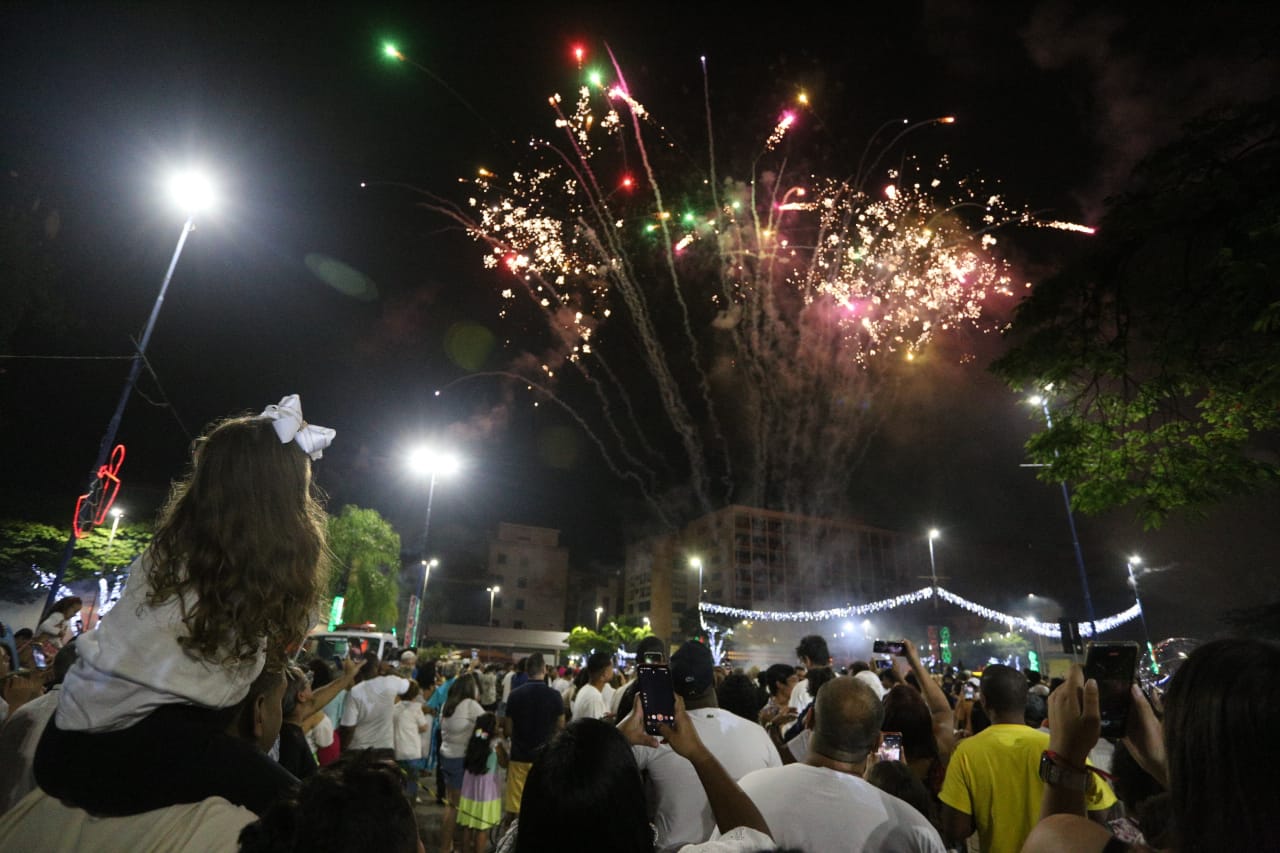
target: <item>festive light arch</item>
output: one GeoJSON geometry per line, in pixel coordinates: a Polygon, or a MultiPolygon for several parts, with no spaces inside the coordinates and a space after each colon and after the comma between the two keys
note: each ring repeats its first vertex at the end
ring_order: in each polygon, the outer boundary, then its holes
{"type": "MultiPolygon", "coordinates": [[[[814,611],[771,611],[749,610],[703,601],[699,606],[704,613],[765,622],[819,622],[891,610],[930,599],[936,595],[939,599],[982,616],[990,621],[1006,624],[1010,630],[1016,629],[1051,638],[1061,638],[1060,625],[1004,613],[966,599],[943,588],[924,587],[916,591],[864,604],[814,611]]],[[[1096,620],[1092,623],[1084,622],[1080,624],[1081,635],[1086,636],[1108,632],[1140,616],[1142,612],[1140,604],[1136,602],[1133,606],[1119,613],[1096,620]]]]}

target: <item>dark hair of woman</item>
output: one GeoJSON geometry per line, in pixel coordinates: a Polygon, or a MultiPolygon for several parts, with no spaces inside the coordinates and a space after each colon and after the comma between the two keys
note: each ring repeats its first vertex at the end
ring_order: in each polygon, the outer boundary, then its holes
{"type": "Polygon", "coordinates": [[[476,699],[478,692],[474,676],[468,673],[458,677],[450,686],[442,712],[443,717],[451,717],[458,706],[466,699],[476,699]]]}
{"type": "Polygon", "coordinates": [[[419,848],[418,830],[413,808],[404,796],[399,772],[392,766],[376,761],[365,751],[348,754],[337,762],[303,781],[296,794],[273,805],[259,820],[244,827],[239,837],[241,853],[315,853],[328,850],[375,850],[390,853],[415,853],[419,848]]]}
{"type": "Polygon", "coordinates": [[[488,759],[492,749],[491,744],[497,725],[497,719],[495,713],[487,712],[477,718],[473,734],[468,743],[464,759],[464,769],[474,775],[482,775],[487,772],[488,759]]]}
{"type": "Polygon", "coordinates": [[[795,667],[785,664],[774,664],[767,668],[760,676],[760,683],[770,697],[775,696],[780,686],[785,684],[795,673],[795,667]]]}
{"type": "Polygon", "coordinates": [[[746,674],[735,673],[726,677],[716,690],[718,703],[721,708],[755,723],[766,700],[754,682],[746,674]]]}
{"type": "Polygon", "coordinates": [[[936,822],[933,801],[924,784],[914,775],[906,764],[896,761],[881,761],[875,763],[867,770],[865,778],[867,782],[914,807],[921,815],[932,822],[936,822]]]}
{"type": "Polygon", "coordinates": [[[175,485],[161,514],[150,549],[151,570],[148,603],[154,607],[175,598],[191,602],[183,617],[188,635],[178,640],[189,652],[216,664],[253,659],[265,642],[289,644],[305,636],[320,589],[330,574],[325,513],[312,494],[309,457],[296,442],[282,443],[268,418],[242,417],[221,421],[199,441],[188,477],[175,485]]]}
{"type": "Polygon", "coordinates": [[[421,688],[417,682],[409,678],[409,686],[406,692],[401,696],[401,700],[405,702],[415,701],[421,693],[421,688]]]}
{"type": "Polygon", "coordinates": [[[69,619],[77,612],[82,609],[83,604],[82,599],[76,596],[70,596],[58,599],[50,609],[49,613],[57,612],[62,614],[65,618],[69,619]]]}
{"type": "Polygon", "coordinates": [[[933,731],[933,723],[931,711],[919,691],[905,685],[897,685],[888,692],[883,700],[885,713],[882,730],[901,732],[903,739],[904,759],[909,760],[939,757],[939,751],[933,731]]]}
{"type": "Polygon", "coordinates": [[[595,719],[575,719],[545,747],[530,769],[523,794],[519,816],[516,853],[535,853],[552,849],[564,853],[594,853],[603,849],[613,853],[653,853],[654,836],[646,814],[643,784],[630,744],[613,726],[595,719]]]}
{"type": "Polygon", "coordinates": [[[1275,760],[1280,750],[1280,650],[1276,646],[1256,639],[1234,639],[1209,642],[1192,653],[1172,679],[1165,701],[1164,733],[1174,825],[1174,847],[1181,853],[1222,850],[1274,850],[1280,846],[1280,788],[1275,779],[1275,760]]]}

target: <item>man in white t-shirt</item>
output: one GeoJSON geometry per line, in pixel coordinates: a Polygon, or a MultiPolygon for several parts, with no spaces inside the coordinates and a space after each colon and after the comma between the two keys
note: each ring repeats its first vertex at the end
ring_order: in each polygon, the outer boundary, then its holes
{"type": "Polygon", "coordinates": [[[579,689],[572,706],[572,715],[574,719],[590,718],[611,720],[613,716],[609,711],[603,690],[607,683],[612,678],[614,669],[611,656],[603,652],[596,652],[589,657],[587,662],[588,682],[579,689]]]}
{"type": "Polygon", "coordinates": [[[404,695],[409,689],[410,681],[394,675],[380,675],[377,654],[367,653],[365,665],[361,672],[362,680],[352,688],[345,703],[339,731],[343,750],[377,749],[394,751],[393,711],[396,697],[404,695]]]}
{"type": "MultiPolygon", "coordinates": [[[[675,692],[684,698],[686,710],[700,739],[734,780],[753,771],[782,765],[780,756],[764,729],[757,724],[719,708],[714,685],[714,662],[708,646],[689,640],[670,658],[670,671],[675,692]]],[[[657,747],[633,746],[639,768],[647,774],[646,786],[649,802],[655,810],[656,850],[663,853],[708,840],[717,825],[693,764],[664,744],[657,747]]]]}
{"type": "Polygon", "coordinates": [[[738,782],[763,814],[778,847],[817,851],[846,850],[946,853],[941,837],[925,817],[907,803],[880,790],[861,778],[867,767],[869,756],[879,744],[884,707],[871,689],[854,678],[840,677],[825,684],[818,693],[808,754],[804,762],[752,772],[738,782]]]}

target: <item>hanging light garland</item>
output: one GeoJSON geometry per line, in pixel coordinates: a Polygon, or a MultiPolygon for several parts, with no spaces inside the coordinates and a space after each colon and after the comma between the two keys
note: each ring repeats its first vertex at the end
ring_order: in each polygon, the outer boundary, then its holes
{"type": "MultiPolygon", "coordinates": [[[[749,610],[703,601],[698,607],[704,613],[763,622],[817,622],[847,618],[885,611],[926,600],[936,595],[942,600],[979,615],[990,621],[1006,624],[1010,631],[1018,630],[1052,638],[1061,638],[1060,625],[1004,613],[966,599],[943,588],[923,587],[917,591],[865,604],[813,611],[771,611],[749,610]]],[[[1142,613],[1140,604],[1136,603],[1126,610],[1091,623],[1081,623],[1081,634],[1086,636],[1109,631],[1138,617],[1142,613]]]]}

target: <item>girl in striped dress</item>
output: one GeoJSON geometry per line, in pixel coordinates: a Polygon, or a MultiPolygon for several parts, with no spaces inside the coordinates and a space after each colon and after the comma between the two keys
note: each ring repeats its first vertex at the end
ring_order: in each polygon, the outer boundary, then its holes
{"type": "Polygon", "coordinates": [[[484,713],[478,718],[465,755],[464,774],[458,808],[457,824],[467,829],[467,842],[464,846],[465,853],[483,853],[487,850],[490,831],[498,825],[502,817],[502,785],[497,768],[507,766],[508,758],[504,743],[496,734],[497,720],[493,713],[484,713]]]}

